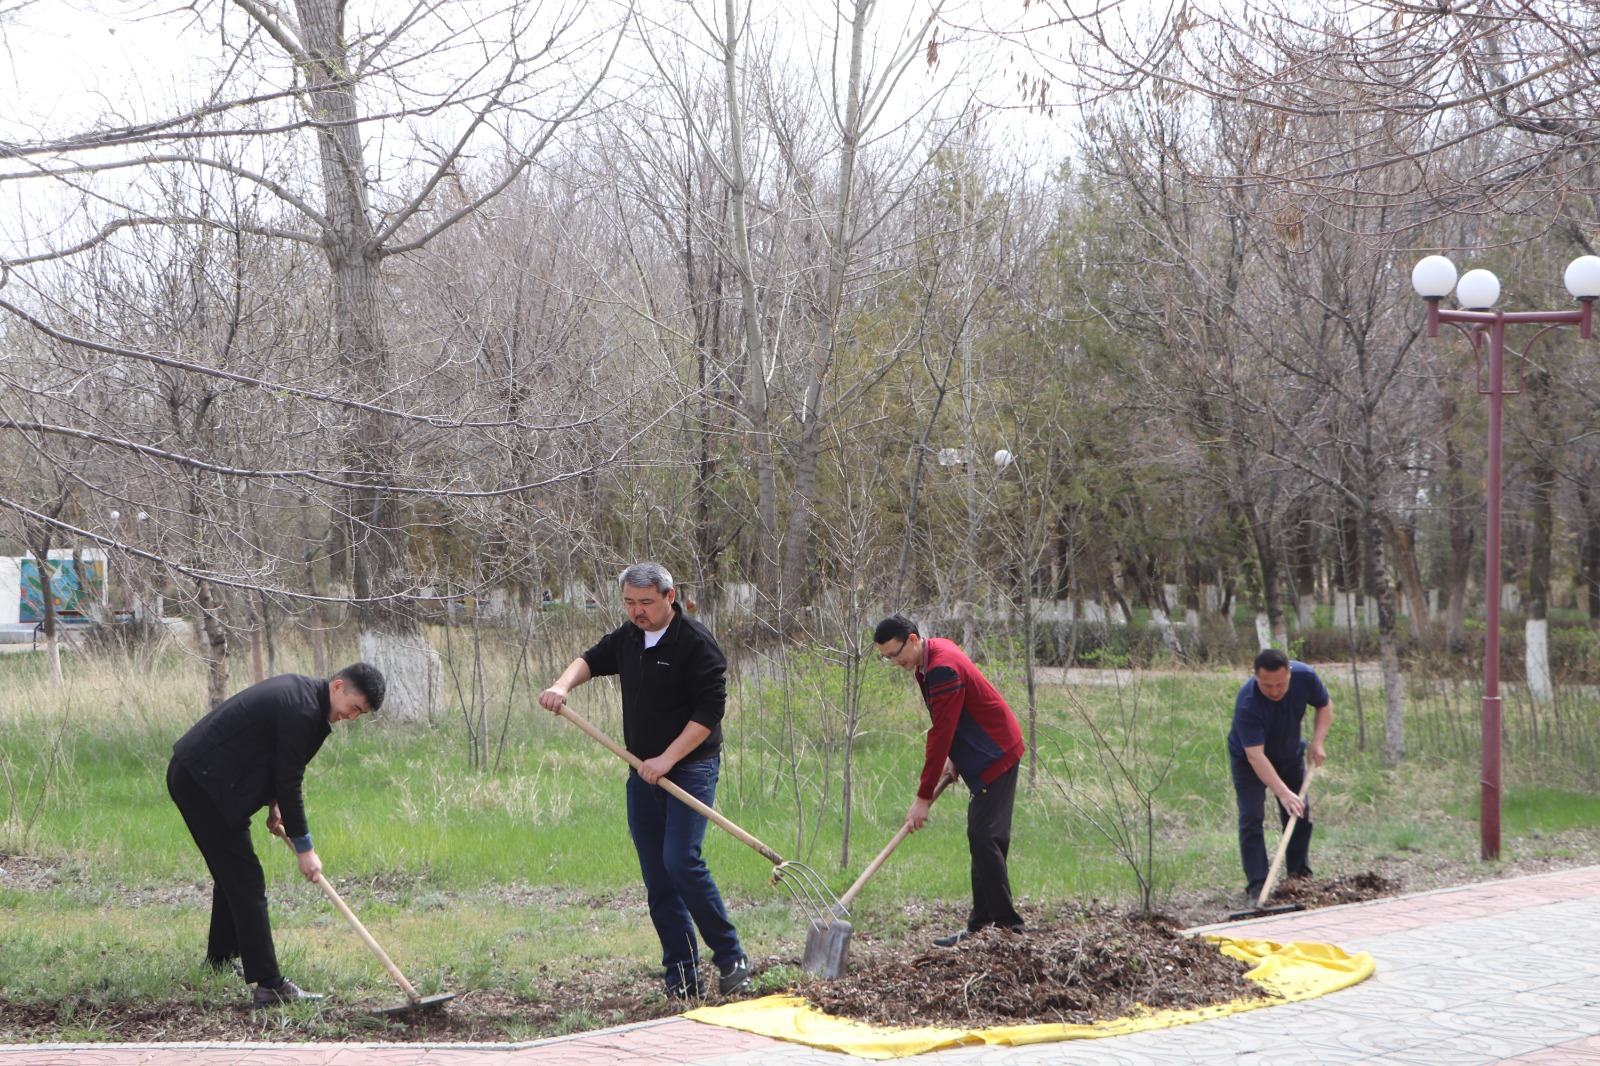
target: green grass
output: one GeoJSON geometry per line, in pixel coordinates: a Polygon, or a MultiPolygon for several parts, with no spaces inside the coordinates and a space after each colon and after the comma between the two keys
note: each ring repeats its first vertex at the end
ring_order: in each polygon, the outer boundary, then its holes
{"type": "MultiPolygon", "coordinates": [[[[305,779],[309,818],[330,879],[423,992],[495,987],[538,1000],[558,973],[600,971],[654,981],[657,950],[623,817],[623,765],[572,726],[535,708],[526,682],[517,693],[498,770],[473,769],[458,710],[425,729],[367,719],[336,727],[305,779]]],[[[128,659],[69,658],[69,685],[54,691],[35,656],[0,656],[0,770],[0,867],[26,855],[47,865],[55,881],[0,880],[0,994],[15,1001],[61,1005],[63,1033],[97,1040],[96,1003],[184,998],[205,1006],[238,1002],[238,981],[200,968],[210,883],[163,785],[171,743],[202,713],[204,676],[185,654],[128,659]]],[[[1080,902],[1132,906],[1138,891],[1128,863],[1093,822],[1141,812],[1135,786],[1154,790],[1156,908],[1180,898],[1232,898],[1239,879],[1225,738],[1239,675],[1204,673],[1142,678],[1123,688],[1040,686],[1039,778],[1019,791],[1010,874],[1026,913],[1041,916],[1080,902]],[[1127,773],[1107,771],[1109,753],[1122,758],[1127,773]]],[[[807,862],[839,893],[899,826],[916,784],[925,717],[907,675],[869,667],[853,761],[854,795],[850,859],[842,865],[842,732],[837,674],[816,657],[796,653],[789,669],[734,683],[719,808],[783,855],[807,862]]],[[[1322,877],[1401,862],[1429,869],[1475,855],[1476,747],[1466,742],[1473,694],[1422,685],[1407,703],[1412,754],[1398,770],[1381,767],[1381,694],[1366,689],[1368,751],[1357,750],[1348,673],[1327,672],[1337,711],[1329,763],[1313,798],[1319,830],[1312,858],[1322,877]]],[[[1600,700],[1567,697],[1558,714],[1508,718],[1505,818],[1508,858],[1575,854],[1600,820],[1585,759],[1548,757],[1555,728],[1564,751],[1594,751],[1600,732],[1600,700]]],[[[388,976],[256,820],[283,968],[309,987],[338,989],[344,999],[392,999],[388,976]]],[[[910,935],[933,907],[962,905],[969,891],[960,789],[936,805],[930,826],[905,842],[852,908],[854,924],[888,940],[910,935]]],[[[705,851],[748,947],[776,982],[805,939],[802,917],[769,881],[770,864],[713,827],[705,851]]],[[[575,707],[611,735],[621,735],[614,690],[598,682],[576,693],[575,707]]],[[[988,669],[1025,718],[1025,688],[1005,663],[988,669]]],[[[312,1007],[276,1022],[324,1033],[312,1007]]],[[[560,1026],[607,1024],[600,1008],[570,1014],[560,1026]]],[[[490,677],[509,678],[509,650],[492,648],[490,677]]]]}

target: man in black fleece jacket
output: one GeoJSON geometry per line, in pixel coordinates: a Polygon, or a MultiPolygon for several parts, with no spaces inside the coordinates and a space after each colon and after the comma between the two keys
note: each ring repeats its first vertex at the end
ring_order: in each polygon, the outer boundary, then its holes
{"type": "Polygon", "coordinates": [[[303,774],[335,724],[381,708],[387,686],[381,672],[367,663],[355,663],[324,681],[289,673],[260,682],[223,701],[175,743],[167,775],[168,789],[215,880],[206,960],[218,969],[237,958],[244,979],[255,984],[253,1007],[323,997],[302,991],[280,972],[270,929],[263,871],[251,840],[250,819],[262,807],[268,807],[267,829],[293,844],[301,874],[313,882],[322,869],[307,824],[302,793],[303,774]]]}
{"type": "Polygon", "coordinates": [[[629,772],[626,789],[627,822],[641,866],[651,918],[661,943],[666,993],[675,998],[701,997],[697,927],[719,970],[718,990],[725,995],[747,985],[752,972],[721,896],[700,853],[708,819],[656,786],[665,777],[708,806],[713,805],[719,772],[725,693],[726,658],[709,630],[682,612],[670,572],[657,563],[638,563],[625,569],[619,581],[628,620],[574,660],[538,700],[545,709],[558,713],[571,690],[596,676],[617,675],[622,689],[624,747],[643,762],[641,770],[629,772]]]}

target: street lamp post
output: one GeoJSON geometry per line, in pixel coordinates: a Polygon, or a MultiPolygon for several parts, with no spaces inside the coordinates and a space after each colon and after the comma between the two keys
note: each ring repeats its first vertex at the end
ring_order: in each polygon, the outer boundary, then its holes
{"type": "Polygon", "coordinates": [[[1504,312],[1490,310],[1500,294],[1500,281],[1487,269],[1470,270],[1458,280],[1455,265],[1445,256],[1435,255],[1422,259],[1412,271],[1413,288],[1428,302],[1427,337],[1436,338],[1441,321],[1453,325],[1470,343],[1478,360],[1478,392],[1488,398],[1488,449],[1486,479],[1485,594],[1486,599],[1484,685],[1481,715],[1480,839],[1482,860],[1498,859],[1500,851],[1502,704],[1499,692],[1503,413],[1505,396],[1520,394],[1520,369],[1533,343],[1551,329],[1577,324],[1581,338],[1591,338],[1593,304],[1600,295],[1600,257],[1583,255],[1567,266],[1564,278],[1567,289],[1580,303],[1576,310],[1549,312],[1504,312]],[[1504,377],[1505,327],[1514,324],[1542,325],[1519,354],[1519,388],[1506,389],[1504,377]],[[1440,303],[1454,289],[1461,310],[1445,310],[1440,303]]]}

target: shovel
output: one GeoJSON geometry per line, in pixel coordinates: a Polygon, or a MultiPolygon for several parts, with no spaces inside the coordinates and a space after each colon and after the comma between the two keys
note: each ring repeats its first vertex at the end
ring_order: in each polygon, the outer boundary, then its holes
{"type": "MultiPolygon", "coordinates": [[[[322,875],[319,871],[315,878],[316,882],[367,946],[380,961],[405,994],[408,1002],[388,1007],[375,1009],[373,1013],[391,1016],[438,1007],[456,997],[454,992],[422,997],[368,931],[329,882],[322,875]]],[[[285,836],[284,841],[293,850],[293,843],[285,836]]]]}
{"type": "MultiPolygon", "coordinates": [[[[801,969],[828,979],[838,979],[845,975],[849,962],[849,947],[854,927],[846,916],[848,905],[911,831],[909,825],[903,824],[900,829],[885,847],[871,862],[822,920],[814,919],[810,922],[801,969]]],[[[930,804],[938,798],[955,777],[943,776],[937,785],[930,804]]]]}
{"type": "MultiPolygon", "coordinates": [[[[1299,816],[1291,816],[1284,829],[1267,877],[1254,909],[1230,914],[1227,920],[1232,921],[1304,910],[1304,903],[1296,903],[1270,908],[1265,905],[1278,880],[1292,834],[1298,824],[1299,816]]],[[[1316,768],[1308,762],[1306,773],[1299,795],[1303,804],[1316,768]]]]}

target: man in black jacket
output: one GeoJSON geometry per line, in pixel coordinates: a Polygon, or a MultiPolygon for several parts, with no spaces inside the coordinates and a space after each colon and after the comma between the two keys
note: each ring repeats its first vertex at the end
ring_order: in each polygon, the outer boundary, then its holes
{"type": "Polygon", "coordinates": [[[335,724],[381,708],[386,687],[382,673],[366,662],[346,666],[326,682],[298,675],[281,675],[256,684],[223,701],[175,743],[167,775],[168,788],[215,881],[206,961],[218,969],[236,958],[245,980],[256,984],[252,997],[255,1008],[291,1001],[323,998],[301,990],[280,973],[271,935],[263,870],[251,842],[250,819],[261,808],[268,807],[267,829],[293,844],[301,874],[313,882],[322,869],[307,824],[301,788],[305,769],[335,724]]]}
{"type": "Polygon", "coordinates": [[[713,635],[678,606],[672,575],[657,563],[637,563],[619,577],[624,605],[630,619],[572,662],[554,684],[539,694],[540,705],[557,713],[571,690],[597,676],[618,675],[622,694],[624,746],[642,761],[642,769],[629,774],[626,789],[627,819],[645,883],[650,914],[661,943],[667,995],[677,998],[697,998],[705,993],[699,979],[698,927],[719,970],[719,990],[724,996],[748,984],[752,970],[700,851],[708,819],[656,785],[665,777],[708,806],[713,805],[720,766],[721,728],[725,702],[725,658],[713,635]]]}

